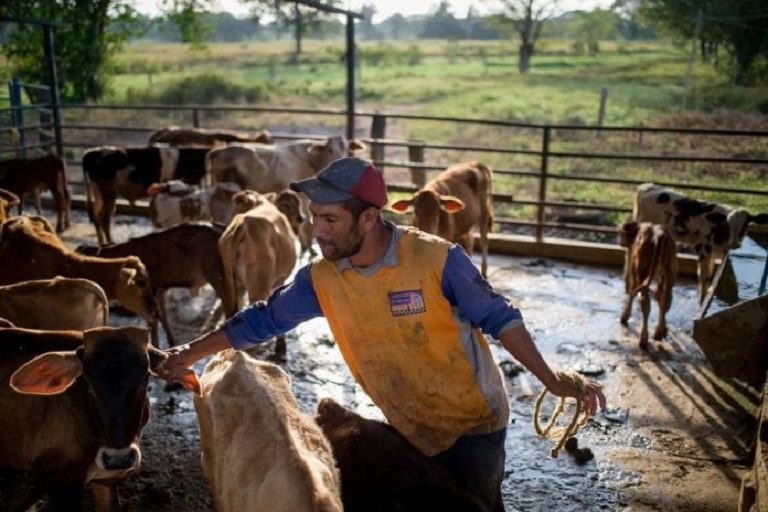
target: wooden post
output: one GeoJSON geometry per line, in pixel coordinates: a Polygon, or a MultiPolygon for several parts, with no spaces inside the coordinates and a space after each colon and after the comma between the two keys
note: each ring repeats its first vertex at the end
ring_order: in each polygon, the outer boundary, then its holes
{"type": "MultiPolygon", "coordinates": [[[[420,140],[409,140],[408,146],[409,162],[424,163],[424,142],[420,140]]],[[[415,167],[411,167],[411,179],[413,183],[422,187],[426,182],[426,172],[423,168],[415,167]]]]}
{"type": "Polygon", "coordinates": [[[201,127],[200,120],[200,110],[197,108],[193,108],[192,115],[193,113],[193,125],[196,129],[201,127]]]}
{"type": "MultiPolygon", "coordinates": [[[[373,117],[371,128],[371,139],[382,139],[386,138],[386,116],[376,112],[373,117]]],[[[374,142],[371,146],[371,158],[379,169],[383,172],[384,170],[384,164],[382,163],[385,159],[385,146],[382,144],[374,142]]]]}
{"type": "MultiPolygon", "coordinates": [[[[597,123],[599,127],[603,127],[607,100],[608,90],[604,85],[601,89],[600,104],[599,108],[598,123],[597,123]]],[[[600,130],[597,130],[596,135],[598,138],[601,134],[600,130]]]]}
{"type": "Polygon", "coordinates": [[[537,242],[543,241],[543,224],[545,217],[545,204],[547,196],[546,193],[548,173],[548,157],[551,134],[551,126],[544,127],[542,145],[542,156],[540,173],[539,194],[539,202],[537,212],[537,220],[535,230],[535,238],[537,242]]]}

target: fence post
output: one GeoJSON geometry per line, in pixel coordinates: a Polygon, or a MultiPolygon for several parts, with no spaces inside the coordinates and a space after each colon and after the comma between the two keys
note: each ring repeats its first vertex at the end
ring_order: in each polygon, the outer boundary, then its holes
{"type": "Polygon", "coordinates": [[[16,141],[17,158],[25,158],[26,136],[26,131],[24,127],[24,118],[22,100],[22,86],[21,79],[17,76],[13,76],[9,85],[9,89],[10,101],[12,109],[12,114],[13,125],[18,131],[18,137],[16,141]]]}
{"type": "Polygon", "coordinates": [[[64,157],[63,148],[62,123],[61,124],[60,100],[56,70],[54,59],[53,34],[51,25],[45,24],[43,28],[46,61],[46,65],[48,72],[49,85],[50,89],[51,106],[53,117],[54,133],[56,144],[57,153],[59,157],[64,157]]]}
{"type": "Polygon", "coordinates": [[[535,230],[535,238],[537,242],[543,241],[543,225],[545,217],[545,203],[547,195],[546,192],[548,172],[548,157],[551,134],[551,127],[548,125],[544,127],[542,145],[542,154],[540,178],[539,189],[539,197],[537,213],[537,220],[535,230]]]}
{"type": "MultiPolygon", "coordinates": [[[[386,116],[376,112],[373,116],[371,128],[371,139],[382,139],[386,138],[386,116]]],[[[385,160],[385,146],[382,144],[374,142],[371,147],[371,155],[372,159],[380,170],[384,172],[384,166],[382,162],[385,160]]]]}
{"type": "MultiPolygon", "coordinates": [[[[424,141],[418,140],[409,140],[408,147],[409,161],[411,162],[424,163],[424,141]]],[[[417,167],[411,167],[411,179],[413,183],[422,187],[426,182],[426,173],[425,169],[417,167]]]]}
{"type": "Polygon", "coordinates": [[[200,112],[198,108],[193,108],[192,112],[193,116],[193,127],[198,128],[200,128],[200,112]]]}
{"type": "MultiPolygon", "coordinates": [[[[598,127],[603,127],[604,121],[606,106],[607,101],[608,91],[607,87],[603,86],[601,89],[600,103],[599,107],[598,122],[598,127]]],[[[596,137],[600,137],[601,133],[599,129],[596,133],[596,137]]]]}

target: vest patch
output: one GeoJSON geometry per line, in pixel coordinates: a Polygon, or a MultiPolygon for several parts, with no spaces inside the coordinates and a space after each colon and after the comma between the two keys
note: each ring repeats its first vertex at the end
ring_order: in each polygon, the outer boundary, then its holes
{"type": "Polygon", "coordinates": [[[391,312],[394,317],[425,313],[426,309],[422,291],[420,290],[408,290],[404,291],[391,292],[388,294],[391,312]]]}

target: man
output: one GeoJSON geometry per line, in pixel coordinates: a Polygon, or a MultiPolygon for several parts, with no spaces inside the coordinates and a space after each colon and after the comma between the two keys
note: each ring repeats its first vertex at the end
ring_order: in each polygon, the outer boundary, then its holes
{"type": "Polygon", "coordinates": [[[314,177],[290,184],[293,189],[309,196],[314,234],[323,256],[298,270],[294,281],[276,290],[266,301],[254,303],[228,320],[223,327],[170,350],[163,375],[170,380],[180,379],[182,372],[200,358],[229,347],[243,349],[287,331],[302,322],[321,315],[326,317],[342,354],[354,377],[392,425],[426,456],[433,457],[480,496],[487,497],[491,510],[503,510],[500,488],[504,467],[504,443],[509,410],[502,378],[482,331],[498,339],[504,347],[556,396],[578,398],[588,414],[594,415],[598,406],[605,408],[605,398],[599,385],[591,381],[578,390],[570,380],[549,368],[525,327],[521,313],[492,289],[460,246],[411,228],[400,228],[382,218],[380,211],[388,202],[384,176],[369,162],[351,157],[334,161],[314,177]]]}

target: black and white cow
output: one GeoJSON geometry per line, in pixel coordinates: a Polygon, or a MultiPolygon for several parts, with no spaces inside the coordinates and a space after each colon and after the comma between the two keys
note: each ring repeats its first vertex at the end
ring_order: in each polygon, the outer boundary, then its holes
{"type": "Polygon", "coordinates": [[[732,208],[725,205],[694,199],[674,190],[650,183],[645,183],[638,187],[634,201],[633,220],[640,222],[649,222],[666,226],[677,243],[692,247],[698,256],[698,278],[699,300],[703,300],[713,274],[716,260],[723,258],[729,250],[738,248],[747,232],[750,223],[761,224],[768,224],[768,213],[753,215],[743,208],[732,208]]]}
{"type": "Polygon", "coordinates": [[[177,179],[189,184],[201,184],[206,175],[205,158],[209,148],[145,147],[134,147],[128,148],[106,146],[88,149],[82,157],[82,166],[88,185],[88,211],[95,225],[98,239],[100,244],[112,243],[111,230],[111,219],[114,212],[117,196],[125,197],[132,205],[136,200],[147,198],[149,194],[148,190],[152,184],[177,179]]]}

